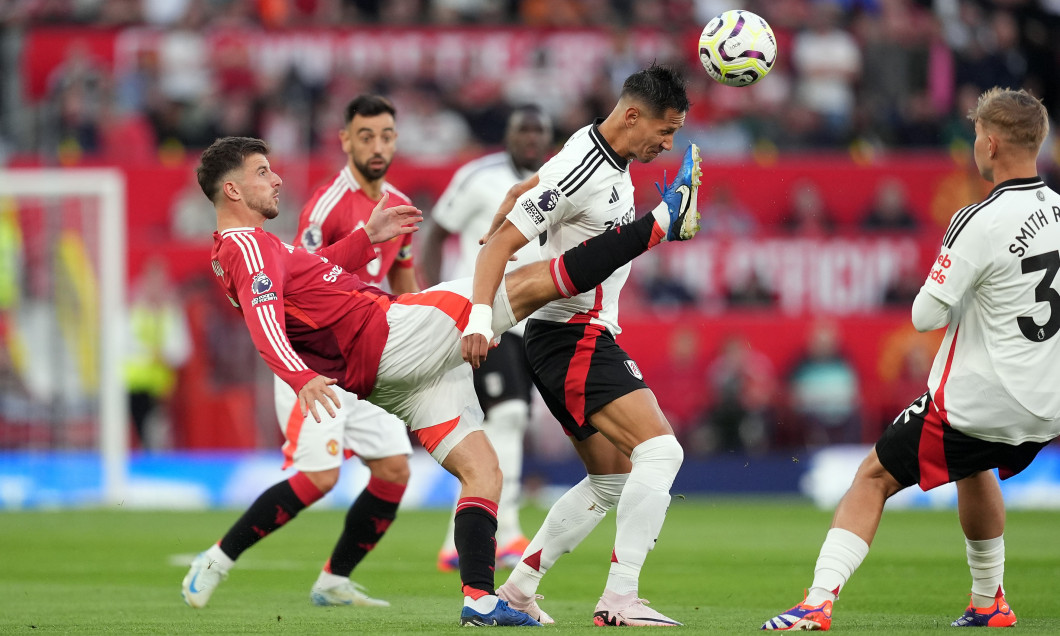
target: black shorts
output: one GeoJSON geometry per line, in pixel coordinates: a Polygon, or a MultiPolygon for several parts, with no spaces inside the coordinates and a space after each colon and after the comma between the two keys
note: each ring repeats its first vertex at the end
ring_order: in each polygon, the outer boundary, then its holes
{"type": "Polygon", "coordinates": [[[530,363],[531,376],[549,409],[570,435],[579,440],[584,440],[597,431],[589,422],[591,415],[616,399],[647,386],[636,364],[607,330],[596,325],[559,323],[548,321],[528,320],[524,333],[527,356],[530,363]]]}
{"type": "Polygon", "coordinates": [[[519,400],[530,403],[532,380],[531,380],[522,337],[506,332],[501,338],[497,347],[489,351],[485,361],[474,372],[474,387],[482,409],[486,412],[495,405],[508,400],[519,400]]]}
{"type": "Polygon", "coordinates": [[[929,393],[925,393],[900,414],[877,441],[875,448],[881,464],[904,488],[916,484],[926,491],[943,484],[959,480],[985,470],[997,468],[1002,480],[1017,474],[1027,467],[1047,442],[1027,442],[1017,445],[987,441],[969,436],[953,428],[943,420],[929,393]]]}

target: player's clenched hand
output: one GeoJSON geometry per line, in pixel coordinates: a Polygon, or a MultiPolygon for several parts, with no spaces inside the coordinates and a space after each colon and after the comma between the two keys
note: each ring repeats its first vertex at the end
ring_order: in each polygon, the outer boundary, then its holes
{"type": "Polygon", "coordinates": [[[341,407],[338,397],[329,385],[336,385],[338,380],[318,375],[305,384],[299,392],[298,397],[301,414],[303,418],[310,412],[317,423],[321,422],[321,418],[317,410],[318,401],[332,418],[336,417],[336,409],[341,407]]]}
{"type": "Polygon", "coordinates": [[[461,342],[461,351],[463,359],[471,364],[474,369],[478,369],[486,358],[489,347],[489,342],[484,335],[477,333],[473,333],[462,337],[461,342]]]}
{"type": "Polygon", "coordinates": [[[461,352],[463,359],[471,364],[473,368],[477,369],[485,358],[493,338],[492,321],[492,305],[475,303],[471,306],[467,318],[467,323],[462,333],[461,344],[461,352]]]}
{"type": "Polygon", "coordinates": [[[372,244],[381,243],[400,235],[412,233],[420,230],[418,225],[423,219],[422,212],[414,206],[408,205],[400,205],[392,207],[386,207],[389,197],[389,193],[384,191],[383,196],[373,210],[371,215],[364,228],[372,244]]]}

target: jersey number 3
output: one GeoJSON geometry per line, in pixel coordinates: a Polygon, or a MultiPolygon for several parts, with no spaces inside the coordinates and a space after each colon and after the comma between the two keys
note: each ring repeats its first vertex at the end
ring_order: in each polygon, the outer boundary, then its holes
{"type": "Polygon", "coordinates": [[[1024,337],[1034,342],[1042,342],[1048,340],[1060,332],[1060,293],[1051,287],[1060,267],[1060,252],[1055,250],[1021,260],[1022,273],[1025,274],[1045,270],[1045,274],[1035,289],[1035,303],[1048,303],[1050,311],[1047,322],[1043,325],[1038,325],[1031,316],[1019,316],[1017,320],[1018,326],[1024,337]]]}

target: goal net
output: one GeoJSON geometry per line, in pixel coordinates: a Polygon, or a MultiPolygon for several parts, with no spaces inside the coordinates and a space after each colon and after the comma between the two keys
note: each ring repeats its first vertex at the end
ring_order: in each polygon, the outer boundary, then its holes
{"type": "Polygon", "coordinates": [[[125,491],[128,469],[128,407],[121,373],[126,272],[125,185],[121,171],[111,169],[0,169],[0,507],[120,502],[125,491]]]}

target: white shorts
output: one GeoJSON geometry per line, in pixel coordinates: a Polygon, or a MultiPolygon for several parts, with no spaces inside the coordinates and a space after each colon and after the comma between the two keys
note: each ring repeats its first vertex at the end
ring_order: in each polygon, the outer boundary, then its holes
{"type": "MultiPolygon", "coordinates": [[[[419,293],[402,295],[392,302],[387,311],[389,334],[380,362],[375,387],[368,400],[403,419],[424,447],[440,464],[457,444],[472,431],[481,429],[483,416],[474,387],[471,366],[461,358],[460,342],[470,308],[472,279],[468,278],[441,284],[419,293]]],[[[494,333],[499,334],[517,324],[509,304],[505,288],[502,284],[494,301],[494,333]]]]}
{"type": "Polygon", "coordinates": [[[333,419],[319,403],[316,410],[323,420],[318,424],[311,415],[302,418],[296,394],[287,383],[274,375],[274,392],[277,417],[286,441],[283,446],[284,468],[292,466],[300,472],[322,471],[339,467],[343,460],[355,455],[365,460],[370,460],[399,455],[412,455],[412,449],[405,426],[400,419],[369,402],[357,399],[355,395],[332,385],[341,405],[333,419]]]}

